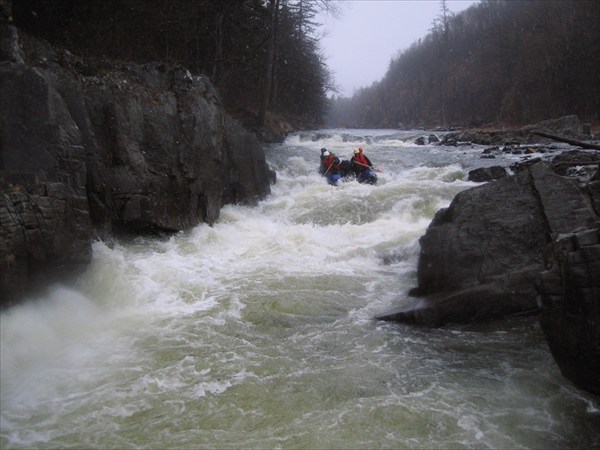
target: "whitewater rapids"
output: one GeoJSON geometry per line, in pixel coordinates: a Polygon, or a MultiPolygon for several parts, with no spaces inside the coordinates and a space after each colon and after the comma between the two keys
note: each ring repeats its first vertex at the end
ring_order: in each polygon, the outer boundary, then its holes
{"type": "Polygon", "coordinates": [[[579,391],[560,375],[535,318],[476,328],[424,329],[372,320],[380,313],[414,301],[406,293],[415,286],[419,239],[437,210],[448,205],[457,192],[477,185],[465,180],[469,169],[508,161],[480,159],[481,148],[416,147],[411,143],[418,132],[390,130],[323,130],[292,135],[284,143],[268,146],[266,156],[278,179],[270,195],[256,207],[226,206],[214,226],[203,225],[166,238],[138,238],[109,245],[96,241],[92,265],[74,286],[55,286],[46,298],[32,299],[1,314],[1,385],[0,448],[13,448],[590,448],[598,446],[599,399],[579,391]],[[359,145],[380,171],[376,186],[348,182],[332,188],[317,172],[321,146],[346,160],[359,145]]]}

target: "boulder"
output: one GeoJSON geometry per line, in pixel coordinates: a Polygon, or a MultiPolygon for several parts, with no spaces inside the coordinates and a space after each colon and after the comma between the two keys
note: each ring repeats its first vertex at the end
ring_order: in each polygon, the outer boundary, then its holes
{"type": "Polygon", "coordinates": [[[524,166],[515,175],[458,193],[448,208],[438,211],[420,242],[421,248],[417,276],[418,286],[411,293],[421,298],[415,304],[380,315],[377,319],[437,327],[449,324],[468,324],[505,319],[518,315],[540,313],[542,327],[553,355],[563,374],[576,385],[596,394],[600,393],[600,251],[600,152],[564,152],[550,163],[542,161],[524,166]],[[576,171],[574,176],[565,176],[584,163],[595,170],[576,171]]]}
{"type": "Polygon", "coordinates": [[[16,302],[32,289],[83,270],[91,257],[91,240],[117,232],[137,233],[170,232],[217,220],[222,206],[228,203],[255,203],[270,192],[270,181],[275,178],[265,161],[263,149],[257,138],[224,112],[218,93],[206,77],[192,74],[183,67],[156,63],[143,65],[82,60],[21,33],[12,26],[8,26],[13,45],[12,56],[0,62],[1,125],[0,158],[0,247],[2,254],[0,284],[0,306],[16,302]]]}
{"type": "Polygon", "coordinates": [[[589,139],[589,128],[575,115],[568,115],[561,117],[547,120],[523,127],[519,130],[521,134],[529,138],[534,137],[533,132],[543,130],[556,133],[564,136],[573,137],[580,139],[589,139]]]}
{"type": "Polygon", "coordinates": [[[539,308],[535,287],[537,276],[542,267],[542,250],[547,243],[542,216],[529,173],[523,172],[515,176],[492,182],[459,193],[448,207],[438,211],[420,242],[421,250],[417,272],[418,286],[411,294],[425,297],[417,306],[380,316],[379,319],[403,321],[406,314],[409,322],[437,326],[450,323],[467,324],[497,319],[505,316],[535,311],[539,308]]]}
{"type": "Polygon", "coordinates": [[[501,319],[517,314],[538,312],[541,306],[538,288],[540,272],[544,270],[544,256],[547,246],[559,236],[573,231],[591,229],[599,223],[598,215],[593,205],[597,202],[597,192],[581,186],[578,178],[563,177],[553,172],[549,163],[539,162],[512,176],[460,192],[448,207],[438,212],[419,243],[421,247],[417,275],[418,287],[411,293],[423,298],[417,305],[381,315],[380,319],[402,321],[439,326],[452,323],[463,324],[501,319]]]}
{"type": "Polygon", "coordinates": [[[431,144],[436,144],[440,142],[440,138],[435,134],[430,134],[428,137],[428,143],[431,144]]]}
{"type": "Polygon", "coordinates": [[[482,151],[482,155],[491,155],[500,153],[500,150],[498,146],[492,146],[494,147],[489,147],[485,149],[482,151]]]}
{"type": "Polygon", "coordinates": [[[468,176],[468,181],[481,182],[486,182],[501,179],[507,176],[507,172],[505,168],[501,166],[492,166],[490,167],[480,168],[469,171],[468,176]]]}

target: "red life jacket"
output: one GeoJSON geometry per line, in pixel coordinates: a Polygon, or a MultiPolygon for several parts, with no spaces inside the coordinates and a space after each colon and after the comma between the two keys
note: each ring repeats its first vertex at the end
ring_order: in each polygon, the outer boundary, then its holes
{"type": "Polygon", "coordinates": [[[369,169],[370,165],[369,161],[367,159],[362,153],[358,153],[353,156],[354,163],[355,162],[360,164],[357,164],[358,168],[362,171],[369,169]]]}
{"type": "Polygon", "coordinates": [[[333,155],[328,155],[323,161],[324,164],[326,168],[326,170],[329,169],[328,173],[330,173],[338,169],[339,167],[335,160],[335,156],[333,155]]]}

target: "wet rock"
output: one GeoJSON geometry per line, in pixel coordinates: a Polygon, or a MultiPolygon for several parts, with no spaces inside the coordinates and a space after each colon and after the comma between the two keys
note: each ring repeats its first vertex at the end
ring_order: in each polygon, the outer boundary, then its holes
{"type": "Polygon", "coordinates": [[[500,153],[500,150],[498,146],[492,146],[494,147],[489,147],[483,150],[482,153],[482,154],[487,155],[491,155],[495,154],[500,153]]]}
{"type": "Polygon", "coordinates": [[[513,147],[513,151],[524,151],[515,149],[520,145],[527,143],[546,142],[547,139],[534,134],[534,132],[544,130],[572,138],[579,139],[590,139],[589,130],[584,123],[580,121],[578,117],[574,115],[570,115],[562,117],[548,120],[520,128],[483,129],[471,129],[448,133],[443,137],[442,142],[468,142],[481,145],[504,145],[509,147],[513,147]]]}
{"type": "Polygon", "coordinates": [[[588,150],[573,150],[571,151],[565,152],[555,157],[552,162],[552,170],[560,175],[569,176],[573,176],[576,172],[572,169],[584,169],[584,172],[590,176],[598,169],[600,162],[600,151],[588,150]]]}
{"type": "Polygon", "coordinates": [[[523,173],[516,176],[493,182],[459,193],[448,208],[442,209],[437,213],[424,236],[420,239],[421,251],[418,266],[418,287],[413,293],[426,298],[421,308],[435,313],[437,324],[456,323],[491,320],[514,314],[535,311],[539,308],[536,296],[535,283],[542,264],[542,250],[547,243],[542,216],[529,173],[523,173]]]}
{"type": "Polygon", "coordinates": [[[540,158],[534,158],[532,159],[525,159],[521,161],[512,164],[508,167],[515,173],[518,173],[527,168],[542,161],[542,159],[540,158]]]}
{"type": "Polygon", "coordinates": [[[583,139],[589,138],[589,131],[586,127],[586,124],[579,119],[576,115],[569,115],[561,117],[547,120],[532,125],[528,125],[520,129],[521,134],[530,138],[533,138],[533,132],[543,130],[572,138],[583,139]]]}
{"type": "Polygon", "coordinates": [[[500,166],[490,166],[492,167],[480,168],[469,171],[468,176],[468,181],[481,182],[486,182],[494,180],[498,180],[503,178],[507,176],[507,172],[505,168],[500,166]]]}
{"type": "Polygon", "coordinates": [[[597,156],[584,156],[576,152],[566,152],[552,162],[539,162],[524,166],[515,175],[458,193],[448,208],[438,211],[420,242],[421,248],[417,275],[418,285],[411,294],[422,298],[414,305],[380,315],[378,319],[432,326],[451,324],[467,324],[504,319],[517,315],[541,313],[542,325],[552,351],[563,373],[577,385],[598,394],[600,326],[600,214],[600,177],[597,167],[597,156]],[[582,158],[595,164],[596,171],[587,178],[561,176],[582,163],[582,158]]]}
{"type": "Polygon", "coordinates": [[[600,316],[600,228],[561,235],[550,247],[546,255],[545,265],[547,269],[541,273],[540,291],[543,305],[541,317],[541,324],[551,351],[561,370],[562,374],[576,385],[595,394],[600,394],[600,316]]]}
{"type": "Polygon", "coordinates": [[[114,231],[133,233],[170,232],[217,220],[222,206],[228,203],[255,203],[270,192],[270,181],[275,178],[266,164],[262,147],[256,137],[224,113],[218,94],[206,77],[193,75],[183,67],[156,63],[147,65],[88,62],[19,33],[19,46],[25,59],[10,58],[0,62],[1,134],[0,209],[0,247],[3,257],[0,281],[0,306],[18,301],[34,285],[44,285],[68,272],[76,273],[90,261],[91,241],[98,236],[108,236],[114,231]]]}
{"type": "Polygon", "coordinates": [[[560,235],[575,230],[587,229],[598,221],[596,213],[590,209],[594,194],[586,188],[580,187],[577,180],[559,176],[552,171],[548,163],[540,162],[524,169],[515,175],[461,192],[457,195],[448,208],[438,211],[424,236],[420,239],[421,251],[418,266],[418,285],[413,294],[425,297],[432,307],[440,304],[465,302],[460,308],[451,308],[443,318],[444,323],[468,323],[474,317],[502,318],[508,315],[539,309],[539,302],[536,285],[540,272],[544,269],[543,256],[547,245],[560,235]],[[465,308],[472,308],[476,312],[465,317],[465,308]]]}

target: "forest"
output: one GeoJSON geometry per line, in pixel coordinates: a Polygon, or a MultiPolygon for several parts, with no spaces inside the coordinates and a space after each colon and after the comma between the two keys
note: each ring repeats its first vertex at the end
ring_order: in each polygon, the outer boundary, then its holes
{"type": "Polygon", "coordinates": [[[393,58],[383,79],[357,91],[351,98],[333,97],[327,121],[328,125],[364,128],[446,127],[459,126],[517,126],[574,113],[584,120],[597,123],[600,109],[600,2],[596,0],[548,0],[540,1],[484,0],[457,15],[448,12],[445,1],[440,2],[440,13],[434,22],[429,34],[393,58]]]}
{"type": "Polygon", "coordinates": [[[229,113],[251,128],[261,127],[270,114],[284,118],[296,127],[315,127],[322,123],[327,105],[327,92],[334,84],[319,47],[315,17],[322,10],[332,10],[336,7],[326,0],[29,0],[13,0],[12,11],[15,24],[26,32],[68,49],[75,54],[89,58],[129,61],[141,63],[156,61],[183,65],[193,73],[207,75],[218,89],[229,113]]]}
{"type": "Polygon", "coordinates": [[[445,0],[440,0],[440,12],[428,34],[407,49],[401,49],[390,61],[387,72],[381,80],[357,91],[352,97],[328,96],[336,93],[333,77],[319,46],[317,17],[320,12],[332,12],[344,2],[317,0],[13,0],[14,24],[27,32],[67,48],[75,54],[92,58],[141,62],[160,61],[182,65],[194,73],[207,75],[219,90],[227,110],[250,128],[259,129],[269,117],[277,117],[290,123],[296,129],[323,126],[381,128],[521,125],[574,113],[584,120],[597,123],[600,108],[600,2],[596,0],[485,0],[456,15],[449,12],[445,0]]]}

